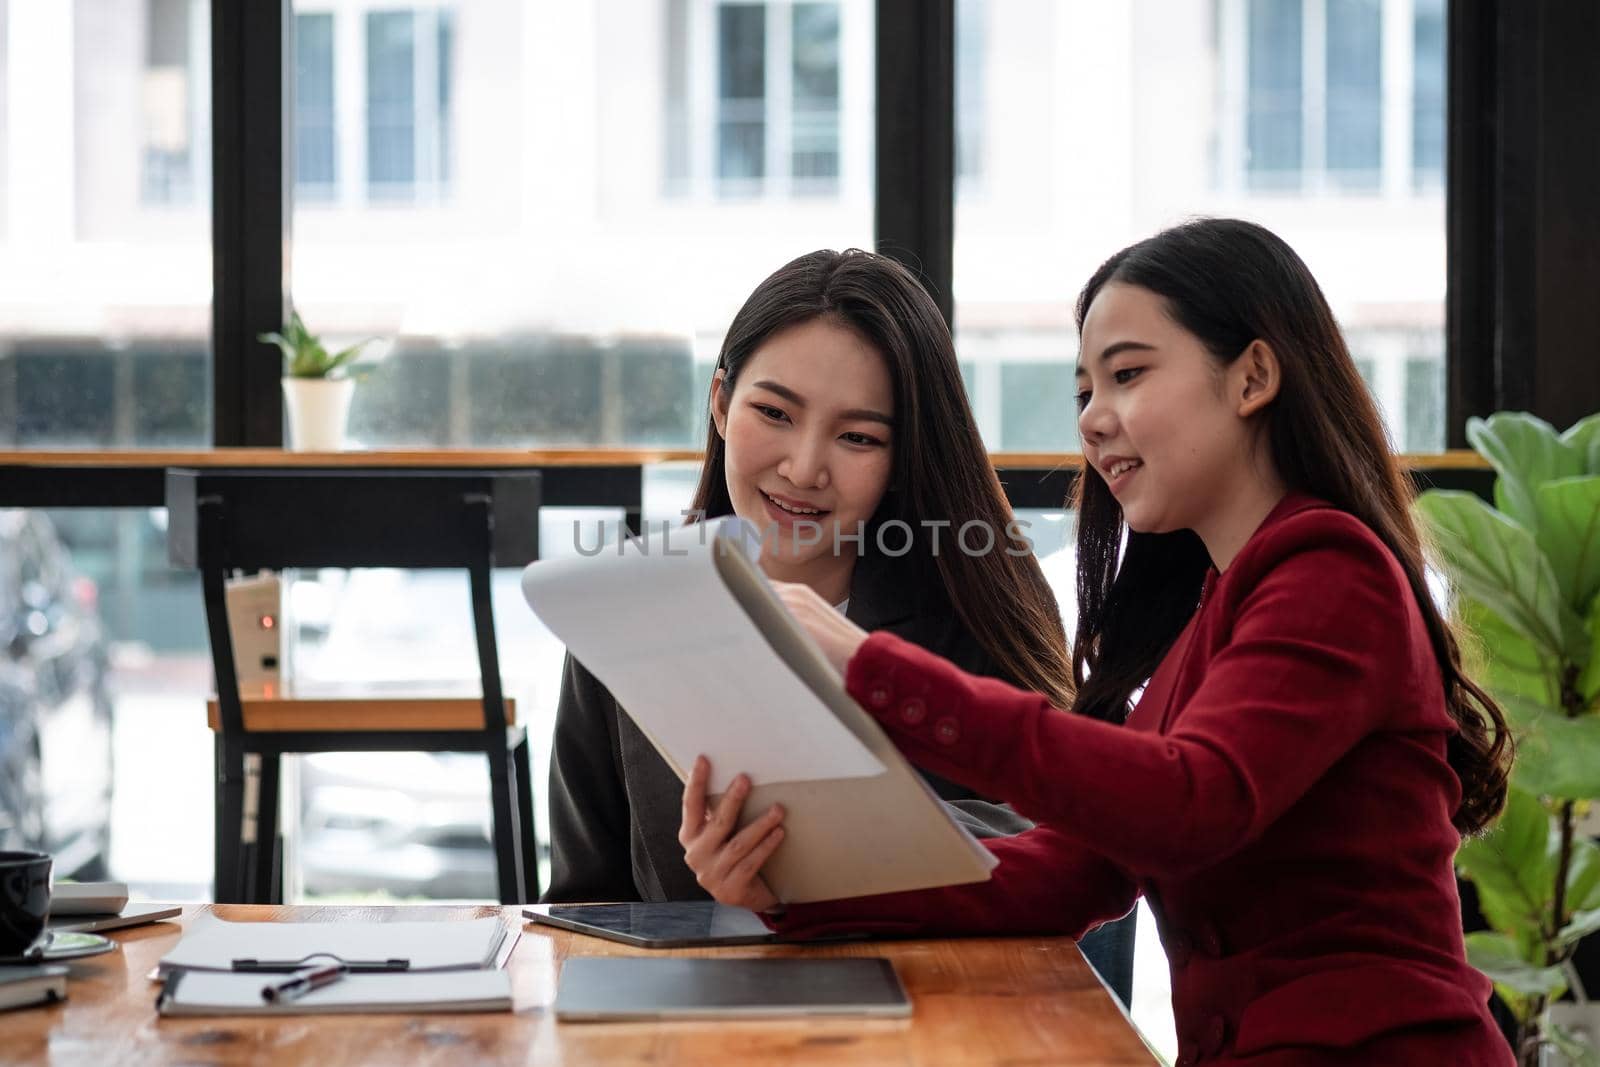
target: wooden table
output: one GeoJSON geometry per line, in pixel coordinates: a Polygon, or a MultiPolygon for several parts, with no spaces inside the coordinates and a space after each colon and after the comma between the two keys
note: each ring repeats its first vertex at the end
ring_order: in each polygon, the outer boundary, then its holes
{"type": "MultiPolygon", "coordinates": [[[[542,473],[542,506],[579,507],[621,507],[635,519],[641,505],[644,467],[667,462],[698,462],[702,454],[698,450],[658,448],[480,449],[388,449],[326,453],[302,453],[273,448],[222,448],[200,449],[24,450],[0,451],[0,507],[160,507],[163,501],[162,479],[167,468],[432,468],[490,469],[500,467],[536,468],[542,473]]],[[[991,452],[990,459],[1014,508],[1058,509],[1066,499],[1082,457],[1078,453],[991,452]]],[[[1487,496],[1494,477],[1486,461],[1470,450],[1402,455],[1396,459],[1421,485],[1468,490],[1487,496]]]]}
{"type": "Polygon", "coordinates": [[[674,954],[711,956],[876,955],[891,958],[915,1005],[912,1020],[558,1024],[550,1012],[561,962],[570,955],[644,955],[648,951],[522,923],[519,909],[490,907],[310,907],[194,905],[185,909],[185,920],[207,911],[235,921],[458,920],[501,914],[525,930],[509,962],[516,1010],[511,1014],[315,1016],[275,1018],[158,1018],[153,1007],[157,986],[146,976],[181,935],[178,923],[163,923],[112,933],[119,951],[73,963],[67,1003],[0,1014],[0,1062],[64,1065],[325,1064],[536,1064],[767,1065],[825,1063],[833,1067],[856,1065],[984,1064],[1125,1067],[1158,1062],[1069,939],[982,939],[703,949],[674,954]]]}

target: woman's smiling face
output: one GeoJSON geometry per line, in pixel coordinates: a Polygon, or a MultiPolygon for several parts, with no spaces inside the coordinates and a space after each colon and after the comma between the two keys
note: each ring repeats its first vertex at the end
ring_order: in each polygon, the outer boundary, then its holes
{"type": "Polygon", "coordinates": [[[734,511],[766,533],[760,562],[771,577],[817,585],[817,577],[844,572],[844,589],[856,555],[856,542],[840,540],[837,554],[834,534],[851,538],[876,511],[888,486],[893,460],[894,393],[885,357],[853,331],[823,316],[772,334],[745,362],[730,394],[722,388],[723,374],[719,371],[712,385],[712,415],[726,446],[726,483],[734,511]]]}
{"type": "Polygon", "coordinates": [[[1152,534],[1190,528],[1204,534],[1214,513],[1228,507],[1243,478],[1252,477],[1253,433],[1241,414],[1238,399],[1243,387],[1231,380],[1245,373],[1244,359],[1224,367],[1197,338],[1172,319],[1161,296],[1140,287],[1116,282],[1107,284],[1095,298],[1083,322],[1077,381],[1080,432],[1085,459],[1106,482],[1131,530],[1152,534]]]}

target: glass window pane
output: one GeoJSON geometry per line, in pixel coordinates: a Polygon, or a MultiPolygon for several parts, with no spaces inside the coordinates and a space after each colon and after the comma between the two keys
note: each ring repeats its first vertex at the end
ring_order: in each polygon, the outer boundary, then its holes
{"type": "Polygon", "coordinates": [[[205,0],[82,0],[78,3],[13,3],[0,5],[0,98],[29,103],[0,110],[0,407],[0,447],[121,448],[152,445],[198,446],[210,441],[210,211],[209,3],[205,0]]]}
{"type": "Polygon", "coordinates": [[[436,180],[443,186],[448,186],[451,174],[451,116],[453,111],[451,93],[454,77],[454,25],[453,12],[442,10],[435,14],[436,24],[435,42],[436,48],[435,72],[433,80],[435,91],[435,106],[431,119],[435,129],[436,180]]]}
{"type": "Polygon", "coordinates": [[[332,196],[336,177],[333,18],[332,14],[303,14],[295,16],[295,113],[294,118],[296,183],[298,196],[332,196]]]}
{"type": "Polygon", "coordinates": [[[1002,393],[1002,430],[1000,448],[1009,451],[1059,451],[1075,449],[1078,444],[1076,421],[1073,416],[1075,384],[1072,376],[1061,363],[1006,363],[1001,366],[1000,385],[1002,393]]]}
{"type": "Polygon", "coordinates": [[[956,0],[957,23],[955,91],[958,116],[956,127],[956,176],[960,186],[969,187],[981,181],[984,137],[985,34],[988,0],[956,0]]]}
{"type": "Polygon", "coordinates": [[[1381,29],[1382,13],[1380,0],[1326,0],[1326,76],[1327,80],[1326,165],[1335,182],[1347,188],[1376,188],[1381,178],[1382,113],[1381,29]]]}
{"type": "Polygon", "coordinates": [[[1446,63],[1444,0],[1414,0],[1414,31],[1413,162],[1413,181],[1418,187],[1431,188],[1441,186],[1444,180],[1446,63]]]}
{"type": "Polygon", "coordinates": [[[1435,352],[1429,355],[1408,357],[1405,364],[1405,427],[1404,449],[1410,452],[1429,452],[1439,450],[1445,437],[1445,386],[1442,353],[1435,352]]]}
{"type": "MultiPolygon", "coordinates": [[[[757,183],[766,174],[766,7],[754,4],[726,4],[719,7],[717,25],[718,72],[718,176],[725,182],[757,183]]],[[[751,191],[758,190],[759,184],[752,184],[751,191]]]]}
{"type": "Polygon", "coordinates": [[[812,193],[831,193],[836,188],[839,168],[840,102],[839,10],[836,3],[803,3],[794,5],[792,24],[793,65],[792,70],[792,142],[791,169],[797,191],[812,193]]]}
{"type": "Polygon", "coordinates": [[[409,196],[416,175],[415,46],[415,15],[410,12],[374,12],[367,14],[367,176],[371,194],[376,197],[409,196]]]}
{"type": "Polygon", "coordinates": [[[148,202],[177,203],[191,202],[197,194],[192,119],[194,108],[190,86],[192,74],[189,64],[193,28],[189,0],[149,0],[143,84],[145,135],[143,150],[143,196],[148,202]]]}
{"type": "Polygon", "coordinates": [[[1248,0],[1248,103],[1247,126],[1248,166],[1252,188],[1282,188],[1298,184],[1303,155],[1303,109],[1302,58],[1303,24],[1302,0],[1248,0]]]}

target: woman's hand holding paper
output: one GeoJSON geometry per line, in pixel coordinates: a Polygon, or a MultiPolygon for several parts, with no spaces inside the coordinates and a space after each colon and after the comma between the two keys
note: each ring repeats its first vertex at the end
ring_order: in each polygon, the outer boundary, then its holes
{"type": "Polygon", "coordinates": [[[830,663],[843,675],[848,662],[868,636],[867,632],[858,627],[807,585],[799,583],[774,582],[773,587],[789,611],[821,648],[830,663]]]}
{"type": "Polygon", "coordinates": [[[752,784],[746,775],[738,775],[713,809],[709,808],[705,790],[710,774],[710,762],[704,756],[698,757],[685,787],[679,841],[683,846],[686,865],[695,873],[698,883],[720,903],[748,908],[755,911],[770,911],[780,903],[758,873],[782,841],[784,810],[777,804],[737,833],[732,832],[752,784]]]}

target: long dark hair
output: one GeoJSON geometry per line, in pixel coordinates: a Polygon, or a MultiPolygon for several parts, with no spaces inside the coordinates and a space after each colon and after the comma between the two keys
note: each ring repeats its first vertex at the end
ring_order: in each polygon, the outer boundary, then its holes
{"type": "MultiPolygon", "coordinates": [[[[891,486],[868,526],[867,551],[876,543],[874,531],[884,523],[899,519],[915,533],[909,552],[891,561],[896,585],[944,610],[951,610],[1004,676],[1067,707],[1074,689],[1058,606],[1033,553],[1010,554],[1006,532],[1014,517],[988,458],[969,405],[948,328],[926,290],[904,267],[888,257],[854,249],[817,251],[797,258],[766,278],[748,298],[730,325],[719,356],[723,395],[730,395],[747,360],[779,331],[822,317],[854,331],[882,355],[891,379],[895,404],[891,486]],[[956,548],[953,538],[962,524],[975,520],[985,523],[994,536],[994,550],[973,556],[956,548]],[[935,553],[925,520],[950,520],[935,553]]],[[[726,482],[726,449],[713,421],[708,420],[705,459],[692,507],[710,517],[733,513],[726,482]]],[[[897,529],[887,541],[897,552],[905,536],[897,529]]]]}
{"type": "MultiPolygon", "coordinates": [[[[1110,281],[1135,285],[1163,298],[1171,318],[1201,341],[1220,364],[1232,363],[1255,339],[1269,343],[1279,359],[1282,387],[1265,414],[1271,456],[1287,486],[1318,497],[1364,522],[1398,559],[1420,609],[1442,674],[1447,708],[1460,729],[1449,743],[1449,761],[1462,783],[1462,798],[1453,821],[1463,834],[1479,831],[1504,805],[1511,754],[1509,733],[1498,705],[1463,672],[1457,640],[1426,588],[1422,543],[1411,510],[1414,489],[1394,459],[1377,407],[1359,376],[1330,308],[1307,266],[1285,242],[1261,226],[1237,220],[1204,219],[1171,228],[1118,252],[1098,269],[1081,292],[1076,309],[1079,330],[1097,294],[1110,281]]],[[[1211,560],[1193,531],[1152,534],[1127,531],[1120,567],[1117,559],[1124,535],[1123,515],[1100,475],[1086,464],[1077,484],[1079,616],[1073,656],[1078,711],[1120,721],[1134,690],[1146,680],[1197,606],[1198,593],[1211,560]]]]}

